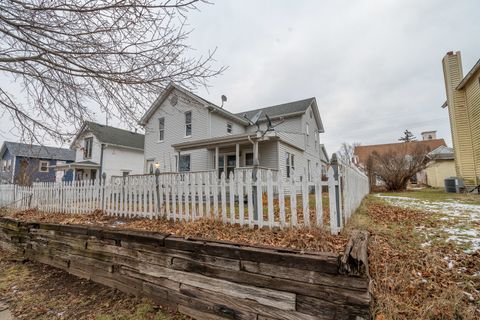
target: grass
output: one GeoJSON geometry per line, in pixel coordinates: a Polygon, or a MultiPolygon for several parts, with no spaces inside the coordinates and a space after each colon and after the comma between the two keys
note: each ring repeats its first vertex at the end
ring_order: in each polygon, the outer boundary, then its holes
{"type": "MultiPolygon", "coordinates": [[[[462,246],[445,240],[441,233],[437,234],[429,246],[424,246],[426,236],[421,232],[422,228],[440,229],[449,222],[437,219],[435,215],[420,211],[392,206],[373,194],[366,198],[356,214],[351,219],[344,232],[348,233],[353,228],[367,229],[371,234],[369,245],[369,260],[374,302],[372,309],[373,318],[377,320],[398,319],[480,319],[480,278],[474,274],[480,270],[480,253],[464,254],[462,246]]],[[[449,198],[451,194],[443,194],[438,190],[426,190],[394,194],[400,196],[410,196],[431,201],[442,201],[449,198]]],[[[472,204],[472,199],[458,197],[454,200],[472,204]]]]}
{"type": "Polygon", "coordinates": [[[410,190],[402,192],[395,192],[381,193],[385,195],[398,196],[404,196],[434,202],[447,202],[456,201],[467,204],[476,204],[480,205],[480,195],[476,194],[467,194],[463,193],[461,194],[451,193],[447,193],[441,188],[424,188],[426,189],[410,190]]]}

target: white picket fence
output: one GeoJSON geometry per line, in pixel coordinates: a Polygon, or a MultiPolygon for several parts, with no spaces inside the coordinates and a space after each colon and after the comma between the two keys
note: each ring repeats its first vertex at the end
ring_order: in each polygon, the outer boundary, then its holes
{"type": "Polygon", "coordinates": [[[55,183],[36,183],[31,187],[8,185],[0,185],[0,205],[23,210],[33,208],[46,212],[56,212],[76,214],[82,214],[100,210],[109,215],[124,217],[166,218],[176,221],[189,221],[205,218],[215,218],[225,223],[263,227],[323,226],[324,197],[329,203],[328,210],[331,233],[337,234],[360,204],[362,200],[369,191],[368,178],[356,168],[338,165],[338,178],[333,167],[328,169],[328,181],[322,181],[319,173],[314,174],[311,182],[298,175],[285,179],[281,173],[275,175],[269,169],[254,182],[250,171],[239,171],[235,176],[232,172],[228,180],[223,173],[219,180],[214,172],[206,172],[159,175],[149,175],[134,177],[124,180],[113,180],[109,183],[102,184],[99,180],[55,183]],[[322,196],[322,186],[328,187],[328,193],[322,196]]]}

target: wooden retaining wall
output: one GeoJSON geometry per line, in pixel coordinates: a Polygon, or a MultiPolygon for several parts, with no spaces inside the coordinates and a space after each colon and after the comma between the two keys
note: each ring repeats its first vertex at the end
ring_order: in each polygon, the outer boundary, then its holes
{"type": "Polygon", "coordinates": [[[76,225],[63,225],[21,222],[0,217],[0,248],[18,253],[30,259],[62,269],[70,273],[129,293],[148,297],[160,304],[197,319],[358,319],[369,317],[370,295],[368,290],[369,280],[366,263],[366,234],[360,233],[349,244],[344,257],[329,253],[305,254],[292,250],[284,250],[240,245],[224,242],[182,238],[155,233],[124,231],[76,225]]]}

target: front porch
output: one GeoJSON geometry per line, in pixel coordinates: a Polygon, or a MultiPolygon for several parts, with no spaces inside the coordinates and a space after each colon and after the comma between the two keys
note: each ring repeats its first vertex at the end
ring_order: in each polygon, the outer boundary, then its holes
{"type": "Polygon", "coordinates": [[[99,164],[91,161],[81,161],[75,162],[55,166],[55,171],[64,171],[64,176],[68,170],[73,170],[73,180],[75,181],[90,180],[94,180],[99,178],[100,166],[99,164]]]}
{"type": "Polygon", "coordinates": [[[243,171],[252,170],[255,166],[262,171],[272,170],[274,172],[278,171],[278,136],[273,132],[260,136],[255,133],[249,133],[208,139],[204,139],[173,145],[178,160],[177,167],[177,172],[188,172],[197,171],[190,165],[192,164],[191,151],[202,149],[207,150],[206,164],[204,166],[207,170],[216,172],[219,178],[224,174],[227,180],[232,173],[243,171]]]}

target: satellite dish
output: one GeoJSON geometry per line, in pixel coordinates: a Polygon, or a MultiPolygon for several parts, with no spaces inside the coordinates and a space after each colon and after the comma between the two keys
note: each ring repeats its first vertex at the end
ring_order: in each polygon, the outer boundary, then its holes
{"type": "Polygon", "coordinates": [[[222,109],[224,104],[227,100],[227,99],[226,95],[221,95],[221,100],[222,102],[221,107],[222,109]]]}
{"type": "Polygon", "coordinates": [[[258,123],[258,121],[263,111],[259,110],[250,120],[245,112],[244,117],[248,121],[250,125],[257,125],[257,130],[260,131],[260,127],[258,123]]]}

